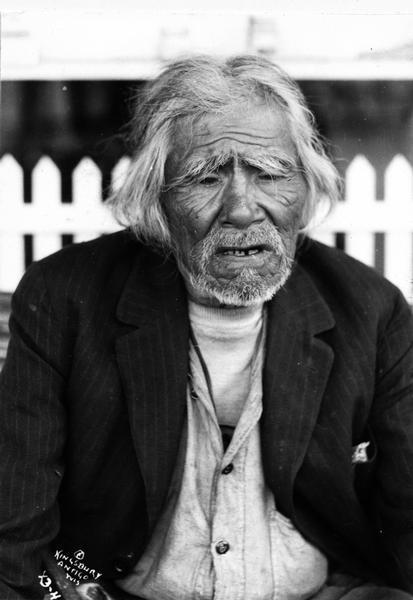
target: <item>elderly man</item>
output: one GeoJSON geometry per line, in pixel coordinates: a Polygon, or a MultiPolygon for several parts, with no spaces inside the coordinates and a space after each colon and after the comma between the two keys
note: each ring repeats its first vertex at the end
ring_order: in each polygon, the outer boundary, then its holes
{"type": "Polygon", "coordinates": [[[223,61],[202,57],[176,62],[151,83],[138,103],[132,124],[135,153],[123,186],[111,203],[128,230],[63,250],[29,268],[13,298],[9,354],[1,377],[1,598],[76,597],[108,598],[251,600],[403,600],[413,592],[413,330],[410,310],[397,289],[366,266],[302,235],[321,199],[337,199],[340,179],[325,153],[298,88],[281,69],[263,59],[245,56],[223,61]]]}

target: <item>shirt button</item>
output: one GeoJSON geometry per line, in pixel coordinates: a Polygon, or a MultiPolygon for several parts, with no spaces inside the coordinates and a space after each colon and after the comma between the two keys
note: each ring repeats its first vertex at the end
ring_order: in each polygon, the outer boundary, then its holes
{"type": "Polygon", "coordinates": [[[230,546],[231,545],[227,542],[223,540],[220,541],[216,543],[215,549],[218,554],[224,554],[229,550],[230,546]]]}
{"type": "Polygon", "coordinates": [[[233,468],[233,464],[229,463],[227,466],[222,469],[221,473],[225,475],[231,473],[234,467],[233,468]]]}

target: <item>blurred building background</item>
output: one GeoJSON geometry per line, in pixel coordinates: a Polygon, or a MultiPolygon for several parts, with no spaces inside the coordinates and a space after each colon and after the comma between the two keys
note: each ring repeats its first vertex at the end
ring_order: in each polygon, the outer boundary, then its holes
{"type": "MultiPolygon", "coordinates": [[[[316,118],[320,131],[329,141],[330,152],[342,175],[355,157],[361,154],[371,163],[376,175],[376,199],[384,199],[384,171],[396,154],[413,163],[413,14],[350,14],[303,10],[298,12],[211,11],[185,12],[143,12],[118,2],[118,10],[69,10],[74,5],[62,2],[59,9],[7,10],[1,13],[1,124],[0,157],[11,154],[23,170],[23,201],[28,204],[33,200],[32,171],[41,157],[49,156],[61,173],[61,200],[65,205],[72,201],[72,171],[86,155],[101,169],[103,197],[110,182],[111,170],[128,151],[122,135],[130,113],[131,95],[146,81],[156,75],[168,60],[193,52],[202,52],[223,55],[248,52],[262,54],[279,63],[297,80],[316,118]]],[[[374,266],[383,271],[383,239],[376,235],[374,266]]],[[[34,258],[28,230],[24,240],[24,259],[26,266],[34,258]]],[[[8,294],[1,294],[0,304],[6,307],[0,320],[0,330],[6,331],[4,312],[8,306],[8,294]]],[[[345,246],[345,238],[338,232],[334,243],[345,246]]],[[[63,232],[62,243],[70,243],[75,237],[63,232]]]]}
{"type": "MultiPolygon", "coordinates": [[[[245,13],[151,13],[132,11],[39,11],[5,12],[2,19],[2,77],[1,154],[11,153],[28,173],[42,155],[50,155],[62,171],[64,200],[70,199],[70,171],[83,155],[91,156],[106,173],[126,150],[120,134],[129,114],[128,101],[134,89],[156,74],[165,62],[175,57],[192,52],[204,52],[223,55],[245,52],[262,54],[278,62],[298,81],[316,117],[320,130],[331,142],[330,150],[342,172],[356,154],[363,153],[378,171],[378,197],[382,196],[383,181],[380,175],[393,156],[400,153],[413,160],[413,15],[331,15],[310,13],[250,15],[245,13]]],[[[25,197],[30,198],[30,180],[25,178],[25,197]]]]}

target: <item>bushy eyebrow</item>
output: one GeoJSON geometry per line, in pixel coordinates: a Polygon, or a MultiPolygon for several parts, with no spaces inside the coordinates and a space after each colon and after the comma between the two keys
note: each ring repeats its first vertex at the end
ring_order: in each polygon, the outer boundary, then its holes
{"type": "Polygon", "coordinates": [[[289,155],[282,152],[278,151],[273,154],[269,152],[261,153],[236,153],[231,152],[203,157],[192,156],[187,159],[182,166],[180,175],[173,178],[164,186],[163,191],[168,191],[178,187],[184,186],[203,178],[236,161],[240,163],[264,172],[269,175],[286,175],[294,172],[298,172],[300,168],[296,160],[289,155]]]}
{"type": "Polygon", "coordinates": [[[256,168],[270,174],[274,174],[295,172],[300,170],[298,162],[289,155],[285,153],[277,152],[276,155],[265,153],[256,155],[240,156],[241,162],[251,167],[256,168]]]}
{"type": "Polygon", "coordinates": [[[164,188],[164,192],[178,187],[187,185],[195,180],[199,179],[217,171],[220,168],[230,163],[234,158],[233,153],[220,153],[222,154],[203,157],[196,157],[192,156],[185,160],[184,164],[180,168],[181,174],[171,179],[164,188]]]}

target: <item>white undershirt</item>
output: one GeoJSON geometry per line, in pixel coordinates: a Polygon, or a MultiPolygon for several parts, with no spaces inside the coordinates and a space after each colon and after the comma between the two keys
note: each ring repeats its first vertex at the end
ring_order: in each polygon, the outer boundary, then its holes
{"type": "Polygon", "coordinates": [[[192,329],[204,360],[210,377],[213,398],[219,424],[235,427],[242,412],[249,386],[250,372],[252,359],[256,350],[257,340],[262,327],[263,315],[263,305],[230,309],[205,306],[189,301],[189,316],[192,329]]]}

